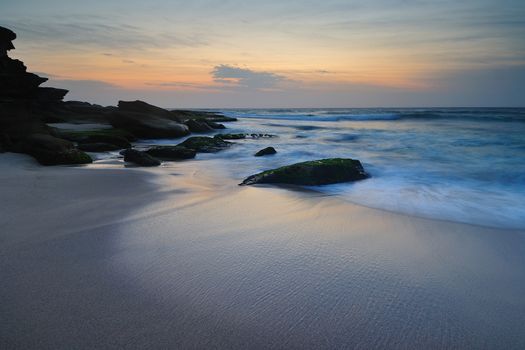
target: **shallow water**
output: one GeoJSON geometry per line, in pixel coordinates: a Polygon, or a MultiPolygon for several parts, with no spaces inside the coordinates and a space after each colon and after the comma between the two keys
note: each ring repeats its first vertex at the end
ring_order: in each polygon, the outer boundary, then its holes
{"type": "MultiPolygon", "coordinates": [[[[245,177],[259,171],[300,161],[333,157],[349,157],[359,159],[371,175],[371,179],[352,184],[342,184],[318,187],[317,190],[336,195],[357,204],[425,217],[503,228],[525,228],[525,109],[470,109],[282,109],[260,110],[222,110],[224,114],[239,118],[239,122],[228,123],[227,133],[248,132],[277,134],[278,138],[236,141],[243,145],[212,156],[226,160],[223,164],[232,180],[239,182],[245,177]],[[273,156],[256,158],[252,156],[256,151],[269,145],[274,146],[279,153],[273,156]]],[[[211,155],[198,155],[202,159],[209,159],[211,155]]]]}

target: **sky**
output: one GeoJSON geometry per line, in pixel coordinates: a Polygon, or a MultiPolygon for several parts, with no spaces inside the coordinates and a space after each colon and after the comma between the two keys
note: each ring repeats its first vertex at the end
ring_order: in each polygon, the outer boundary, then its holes
{"type": "Polygon", "coordinates": [[[365,1],[339,0],[194,0],[190,1],[170,0],[88,0],[0,0],[0,25],[11,29],[19,35],[9,56],[23,60],[30,71],[51,78],[45,85],[70,89],[67,99],[87,101],[104,105],[115,105],[118,100],[143,100],[164,107],[180,108],[395,107],[452,107],[485,106],[510,107],[525,106],[525,0],[466,0],[462,1],[390,0],[365,1]]]}

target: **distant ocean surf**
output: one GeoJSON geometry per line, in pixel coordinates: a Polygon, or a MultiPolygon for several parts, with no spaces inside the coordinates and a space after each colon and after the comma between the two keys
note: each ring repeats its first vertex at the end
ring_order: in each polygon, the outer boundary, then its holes
{"type": "Polygon", "coordinates": [[[525,109],[465,108],[433,109],[247,109],[221,110],[226,115],[239,118],[240,122],[230,123],[226,132],[259,132],[277,134],[277,138],[254,141],[246,140],[242,146],[212,156],[218,158],[234,159],[235,167],[221,159],[220,165],[236,180],[261,170],[305,160],[333,157],[350,157],[360,159],[368,171],[372,174],[372,178],[358,183],[324,186],[317,189],[328,194],[334,194],[357,204],[425,217],[503,228],[525,228],[525,109]],[[269,157],[253,157],[253,152],[268,145],[274,146],[279,153],[269,157]]]}

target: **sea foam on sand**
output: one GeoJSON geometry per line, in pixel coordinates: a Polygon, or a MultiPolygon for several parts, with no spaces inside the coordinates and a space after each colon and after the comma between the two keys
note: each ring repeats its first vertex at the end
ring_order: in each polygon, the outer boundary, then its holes
{"type": "Polygon", "coordinates": [[[148,170],[99,167],[41,167],[25,156],[0,154],[0,194],[2,199],[0,249],[0,348],[78,349],[109,348],[270,348],[275,349],[390,348],[525,348],[525,236],[523,231],[494,229],[412,217],[356,206],[316,192],[268,187],[240,187],[213,169],[207,160],[175,163],[148,170]]]}

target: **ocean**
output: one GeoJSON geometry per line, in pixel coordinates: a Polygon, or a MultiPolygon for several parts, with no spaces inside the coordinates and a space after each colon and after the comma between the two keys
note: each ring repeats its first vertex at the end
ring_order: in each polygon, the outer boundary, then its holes
{"type": "MultiPolygon", "coordinates": [[[[274,138],[236,141],[244,145],[223,152],[199,157],[226,159],[222,163],[232,180],[240,182],[244,177],[260,171],[297,162],[321,158],[344,157],[359,159],[371,175],[370,179],[359,182],[315,187],[317,191],[336,196],[360,205],[423,217],[494,227],[516,229],[525,228],[525,109],[495,108],[460,108],[398,109],[371,108],[367,109],[227,109],[218,111],[226,115],[238,118],[238,122],[228,123],[225,133],[266,133],[278,135],[274,138]],[[256,151],[267,146],[275,147],[278,154],[266,157],[252,157],[256,151]]],[[[158,143],[171,143],[165,140],[158,143]]]]}

